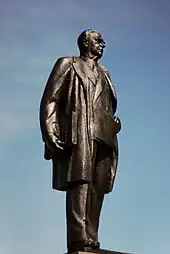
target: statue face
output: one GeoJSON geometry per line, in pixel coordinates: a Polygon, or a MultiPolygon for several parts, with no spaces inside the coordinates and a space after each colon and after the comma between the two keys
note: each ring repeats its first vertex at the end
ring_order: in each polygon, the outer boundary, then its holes
{"type": "Polygon", "coordinates": [[[91,33],[91,34],[88,39],[87,46],[87,51],[89,54],[90,55],[96,57],[98,59],[102,57],[103,53],[103,48],[105,47],[105,43],[100,33],[96,32],[95,32],[91,33]]]}

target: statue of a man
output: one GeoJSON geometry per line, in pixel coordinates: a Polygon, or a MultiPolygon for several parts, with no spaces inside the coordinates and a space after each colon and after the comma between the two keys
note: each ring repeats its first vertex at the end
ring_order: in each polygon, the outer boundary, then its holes
{"type": "Polygon", "coordinates": [[[98,61],[102,56],[105,43],[100,33],[95,30],[90,29],[82,32],[78,38],[78,46],[80,50],[80,57],[62,57],[57,60],[50,75],[42,97],[40,108],[40,123],[43,140],[45,144],[45,159],[52,160],[53,170],[53,188],[62,191],[66,191],[67,242],[68,252],[83,251],[87,247],[91,249],[97,249],[100,245],[98,238],[99,219],[103,201],[105,194],[112,191],[114,181],[117,167],[118,155],[118,146],[116,134],[120,131],[121,127],[120,119],[115,114],[117,106],[117,97],[108,72],[98,61]]]}

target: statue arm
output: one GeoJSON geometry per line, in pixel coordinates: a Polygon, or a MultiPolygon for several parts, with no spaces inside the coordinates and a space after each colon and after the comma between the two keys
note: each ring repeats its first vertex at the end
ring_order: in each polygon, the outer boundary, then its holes
{"type": "Polygon", "coordinates": [[[52,146],[49,145],[52,144],[54,149],[57,147],[58,148],[63,149],[63,142],[60,141],[60,132],[58,114],[58,104],[62,97],[65,82],[64,82],[66,78],[71,65],[71,62],[69,58],[59,58],[55,64],[47,82],[41,101],[40,108],[40,124],[43,140],[51,150],[52,146]]]}

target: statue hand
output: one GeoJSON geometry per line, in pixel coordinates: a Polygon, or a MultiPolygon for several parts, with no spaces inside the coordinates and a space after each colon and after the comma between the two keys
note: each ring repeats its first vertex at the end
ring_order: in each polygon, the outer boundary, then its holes
{"type": "Polygon", "coordinates": [[[65,143],[60,140],[54,133],[48,133],[48,139],[49,141],[47,145],[52,152],[56,152],[56,148],[62,150],[64,150],[64,147],[65,143]]]}
{"type": "Polygon", "coordinates": [[[118,116],[114,116],[114,131],[116,135],[121,129],[121,122],[118,116]]]}

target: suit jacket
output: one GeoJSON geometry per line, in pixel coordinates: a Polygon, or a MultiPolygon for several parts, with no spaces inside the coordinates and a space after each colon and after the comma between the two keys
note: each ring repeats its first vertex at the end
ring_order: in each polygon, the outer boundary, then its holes
{"type": "MultiPolygon", "coordinates": [[[[42,98],[40,108],[40,124],[43,140],[45,144],[45,159],[52,159],[53,165],[53,188],[59,190],[67,190],[71,183],[78,182],[83,183],[87,183],[91,181],[92,159],[91,138],[89,137],[88,116],[87,106],[88,102],[87,93],[87,85],[96,81],[93,73],[87,66],[85,62],[79,57],[66,57],[64,58],[59,58],[55,64],[47,82],[42,98]],[[50,132],[54,134],[65,143],[65,147],[63,151],[58,149],[57,148],[54,154],[49,148],[49,134],[50,132]]],[[[110,192],[112,190],[117,168],[118,156],[118,144],[116,135],[113,135],[112,145],[113,151],[113,165],[110,172],[110,176],[106,193],[110,192]]],[[[112,100],[112,108],[113,114],[116,112],[117,102],[116,94],[108,72],[100,63],[98,65],[99,70],[103,73],[110,88],[112,100]]],[[[103,91],[102,86],[97,86],[93,102],[95,106],[103,91]]]]}

